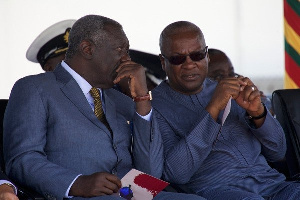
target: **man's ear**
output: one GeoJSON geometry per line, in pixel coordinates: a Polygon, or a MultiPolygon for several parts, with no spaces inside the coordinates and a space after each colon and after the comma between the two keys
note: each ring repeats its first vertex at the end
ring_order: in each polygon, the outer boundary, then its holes
{"type": "Polygon", "coordinates": [[[165,71],[165,62],[164,58],[160,53],[159,56],[161,64],[163,70],[165,71]]]}
{"type": "Polygon", "coordinates": [[[80,44],[80,51],[81,55],[87,59],[92,59],[95,46],[94,45],[94,44],[87,40],[83,40],[80,44]]]}

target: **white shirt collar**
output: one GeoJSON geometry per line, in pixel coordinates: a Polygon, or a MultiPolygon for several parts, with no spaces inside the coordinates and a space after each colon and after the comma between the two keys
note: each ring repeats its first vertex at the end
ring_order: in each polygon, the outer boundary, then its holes
{"type": "MultiPolygon", "coordinates": [[[[85,96],[89,103],[93,106],[94,99],[93,98],[89,92],[90,91],[92,87],[87,81],[71,68],[68,65],[68,64],[63,61],[62,60],[61,64],[63,68],[67,71],[68,71],[78,84],[81,89],[83,92],[85,96]]],[[[102,100],[103,100],[102,95],[102,90],[98,88],[100,91],[100,95],[102,100]]]]}

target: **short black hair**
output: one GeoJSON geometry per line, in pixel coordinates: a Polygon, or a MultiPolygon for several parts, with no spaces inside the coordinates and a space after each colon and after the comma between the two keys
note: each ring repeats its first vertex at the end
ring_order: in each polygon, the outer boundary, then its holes
{"type": "Polygon", "coordinates": [[[182,32],[187,32],[194,31],[199,33],[199,38],[203,39],[205,42],[204,37],[204,36],[200,28],[196,25],[195,24],[188,21],[179,21],[172,23],[165,27],[163,31],[161,33],[159,41],[159,44],[161,52],[163,53],[163,49],[168,39],[173,35],[175,35],[182,32]]]}

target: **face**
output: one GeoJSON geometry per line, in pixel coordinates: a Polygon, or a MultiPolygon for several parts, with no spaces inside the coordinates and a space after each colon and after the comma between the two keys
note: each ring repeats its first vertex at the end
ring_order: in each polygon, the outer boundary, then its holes
{"type": "Polygon", "coordinates": [[[231,62],[227,56],[223,55],[213,55],[215,56],[210,56],[210,61],[208,69],[208,77],[214,80],[219,81],[225,78],[232,77],[235,75],[233,67],[231,62]]]}
{"type": "Polygon", "coordinates": [[[59,55],[55,57],[48,59],[44,66],[43,65],[43,70],[47,72],[48,71],[52,71],[56,68],[57,64],[58,64],[65,58],[65,54],[60,54],[62,55],[59,55]]]}
{"type": "Polygon", "coordinates": [[[92,81],[91,85],[101,88],[110,88],[114,85],[113,81],[117,75],[116,70],[121,63],[130,60],[128,52],[129,48],[129,42],[124,32],[122,31],[115,32],[117,30],[113,30],[115,31],[110,40],[105,41],[100,47],[95,47],[94,52],[91,77],[92,81]]]}
{"type": "Polygon", "coordinates": [[[171,64],[167,58],[169,58],[172,56],[183,55],[188,55],[200,51],[204,52],[206,46],[205,42],[203,38],[199,38],[199,33],[194,31],[192,32],[187,32],[176,35],[169,38],[166,43],[163,47],[163,52],[161,53],[165,56],[160,56],[163,69],[166,73],[168,77],[168,82],[171,88],[181,93],[189,95],[199,93],[202,89],[202,85],[204,80],[207,75],[207,68],[209,59],[206,53],[204,58],[199,61],[193,61],[190,56],[186,56],[186,59],[184,63],[177,65],[171,64]]]}

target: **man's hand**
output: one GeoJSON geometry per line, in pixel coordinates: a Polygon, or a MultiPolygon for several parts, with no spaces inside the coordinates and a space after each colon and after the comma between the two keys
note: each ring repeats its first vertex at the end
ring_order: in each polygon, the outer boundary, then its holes
{"type": "MultiPolygon", "coordinates": [[[[239,105],[245,109],[250,116],[259,116],[263,114],[265,109],[261,102],[261,94],[260,92],[250,79],[244,76],[242,80],[247,84],[242,90],[239,94],[239,95],[236,99],[236,101],[239,105]]],[[[256,127],[260,127],[263,123],[265,118],[260,118],[262,119],[254,120],[254,122],[256,125],[256,127]]]]}
{"type": "Polygon", "coordinates": [[[1,184],[3,185],[0,185],[0,200],[18,200],[18,198],[15,193],[13,188],[10,186],[5,184],[1,184]]]}
{"type": "Polygon", "coordinates": [[[238,98],[241,92],[247,84],[248,83],[244,82],[242,77],[237,78],[233,77],[234,78],[229,78],[223,79],[219,81],[217,86],[211,99],[206,109],[211,115],[215,120],[216,120],[221,110],[225,109],[226,106],[231,96],[234,99],[238,98]]]}
{"type": "Polygon", "coordinates": [[[114,84],[118,83],[121,79],[127,78],[132,97],[142,96],[146,95],[148,91],[147,87],[146,80],[145,70],[143,66],[132,61],[128,61],[121,63],[117,70],[116,69],[117,75],[117,76],[114,81],[114,84]]]}
{"type": "MultiPolygon", "coordinates": [[[[117,70],[116,69],[117,75],[117,76],[114,81],[114,85],[115,84],[119,83],[122,79],[126,79],[127,80],[130,91],[132,97],[141,97],[147,95],[148,91],[146,80],[145,69],[142,65],[136,63],[130,60],[121,63],[117,70]]],[[[141,101],[136,103],[136,110],[139,114],[143,116],[147,115],[150,111],[151,109],[151,105],[150,101],[141,101]]]]}
{"type": "Polygon", "coordinates": [[[236,102],[248,112],[257,112],[261,106],[261,103],[260,92],[250,79],[246,77],[245,76],[242,80],[247,84],[241,91],[236,99],[236,102]]]}
{"type": "Polygon", "coordinates": [[[115,175],[104,172],[99,172],[89,175],[83,175],[78,177],[78,178],[73,184],[70,190],[69,194],[70,196],[91,197],[101,196],[106,195],[110,195],[117,192],[121,187],[121,183],[120,179],[116,176],[115,175]]]}

